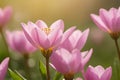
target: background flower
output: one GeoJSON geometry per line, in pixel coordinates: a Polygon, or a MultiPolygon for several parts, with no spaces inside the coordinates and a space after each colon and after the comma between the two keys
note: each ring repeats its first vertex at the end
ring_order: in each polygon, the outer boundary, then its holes
{"type": "Polygon", "coordinates": [[[0,28],[4,26],[9,20],[12,14],[12,8],[10,6],[6,6],[4,9],[0,8],[0,28]]]}
{"type": "Polygon", "coordinates": [[[32,43],[29,43],[29,42],[26,38],[23,32],[24,31],[17,30],[16,31],[10,32],[11,31],[6,31],[6,39],[8,44],[10,48],[17,52],[24,54],[26,54],[34,52],[36,49],[35,47],[30,44],[32,43]]]}

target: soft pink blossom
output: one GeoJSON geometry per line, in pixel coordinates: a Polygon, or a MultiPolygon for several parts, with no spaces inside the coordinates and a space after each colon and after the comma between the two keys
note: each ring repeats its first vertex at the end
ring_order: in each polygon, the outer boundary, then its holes
{"type": "Polygon", "coordinates": [[[58,20],[55,22],[49,27],[47,25],[44,21],[40,20],[39,19],[36,23],[30,22],[27,23],[29,24],[22,23],[22,27],[27,39],[28,39],[30,43],[32,43],[35,47],[46,50],[51,49],[55,49],[60,43],[62,36],[64,28],[64,24],[62,20],[58,20]]]}
{"type": "Polygon", "coordinates": [[[99,11],[99,15],[91,14],[91,17],[95,24],[101,29],[106,32],[111,33],[109,34],[118,33],[120,32],[120,6],[118,9],[114,8],[112,8],[109,10],[108,11],[104,9],[100,9],[99,11]]]}
{"type": "Polygon", "coordinates": [[[109,67],[105,69],[101,66],[99,65],[95,67],[89,66],[85,74],[85,76],[86,80],[110,80],[110,79],[112,75],[112,69],[113,68],[109,67]]]}
{"type": "Polygon", "coordinates": [[[23,31],[17,30],[16,31],[10,32],[11,31],[6,31],[6,40],[10,48],[17,52],[25,54],[27,53],[31,53],[35,51],[36,49],[33,45],[32,46],[30,42],[29,44],[29,42],[26,38],[23,31]]]}
{"type": "Polygon", "coordinates": [[[92,48],[90,51],[87,51],[82,53],[77,49],[75,49],[70,52],[66,49],[62,48],[60,48],[54,52],[53,53],[50,58],[52,67],[54,68],[59,72],[63,74],[74,74],[79,72],[83,69],[84,65],[88,62],[92,54],[92,50],[93,52],[92,48]]]}
{"type": "Polygon", "coordinates": [[[12,8],[9,6],[5,7],[4,9],[0,8],[0,28],[4,26],[9,20],[11,16],[12,12],[12,8]]]}
{"type": "Polygon", "coordinates": [[[85,44],[89,33],[89,29],[84,30],[86,31],[81,32],[81,31],[77,29],[77,31],[75,27],[72,27],[70,28],[65,32],[64,32],[62,40],[60,47],[64,48],[70,51],[71,51],[76,48],[80,50],[84,47],[85,44]]]}
{"type": "Polygon", "coordinates": [[[6,58],[1,62],[0,67],[0,80],[4,80],[5,77],[7,72],[9,60],[8,56],[7,58],[6,58]]]}

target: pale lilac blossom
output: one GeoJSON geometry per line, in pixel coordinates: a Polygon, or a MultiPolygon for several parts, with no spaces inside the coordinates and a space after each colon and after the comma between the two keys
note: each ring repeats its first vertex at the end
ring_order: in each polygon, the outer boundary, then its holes
{"type": "Polygon", "coordinates": [[[32,45],[31,44],[26,38],[23,31],[17,30],[15,31],[11,31],[13,32],[7,31],[6,32],[6,40],[8,44],[9,47],[13,50],[19,53],[25,54],[32,53],[36,51],[36,48],[32,45]]]}

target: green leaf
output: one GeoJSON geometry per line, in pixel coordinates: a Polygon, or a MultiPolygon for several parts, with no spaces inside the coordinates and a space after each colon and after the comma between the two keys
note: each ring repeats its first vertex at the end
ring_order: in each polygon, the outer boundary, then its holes
{"type": "Polygon", "coordinates": [[[42,61],[40,61],[39,64],[39,69],[41,74],[42,80],[46,80],[46,68],[42,61]]]}
{"type": "Polygon", "coordinates": [[[60,80],[62,78],[62,74],[61,74],[57,72],[56,72],[55,76],[53,80],[60,80]]]}
{"type": "Polygon", "coordinates": [[[21,74],[16,71],[12,71],[11,69],[8,69],[9,73],[13,80],[28,80],[26,79],[21,75],[19,75],[21,74]]]}

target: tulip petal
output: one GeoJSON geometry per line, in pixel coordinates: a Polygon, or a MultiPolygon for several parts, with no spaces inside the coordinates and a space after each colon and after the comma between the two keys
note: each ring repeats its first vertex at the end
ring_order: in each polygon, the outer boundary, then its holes
{"type": "Polygon", "coordinates": [[[59,30],[60,28],[63,32],[64,28],[64,24],[63,20],[58,20],[54,22],[50,27],[51,29],[55,29],[59,27],[59,30]]]}
{"type": "Polygon", "coordinates": [[[108,67],[102,75],[101,78],[101,80],[110,80],[110,79],[112,75],[112,68],[110,67],[108,67]]]}
{"type": "Polygon", "coordinates": [[[83,56],[84,56],[82,62],[82,67],[84,67],[87,62],[88,62],[92,55],[93,51],[93,49],[90,49],[89,52],[83,53],[80,54],[83,56]]]}
{"type": "Polygon", "coordinates": [[[63,49],[60,49],[54,52],[53,53],[50,58],[52,65],[54,65],[54,67],[55,67],[57,71],[61,72],[63,74],[67,73],[68,71],[69,73],[69,67],[68,63],[70,62],[72,56],[70,54],[67,50],[63,49]]]}
{"type": "Polygon", "coordinates": [[[42,29],[43,28],[48,28],[46,23],[44,21],[40,20],[39,19],[36,23],[37,26],[42,29]]]}
{"type": "Polygon", "coordinates": [[[76,41],[75,47],[81,50],[84,46],[86,42],[89,32],[89,29],[86,29],[82,34],[80,38],[79,37],[78,41],[76,41]]]}
{"type": "Polygon", "coordinates": [[[30,27],[23,23],[21,23],[22,27],[23,30],[25,35],[28,40],[33,46],[37,47],[37,46],[32,37],[31,32],[34,27],[30,26],[32,27],[30,27]]]}
{"type": "Polygon", "coordinates": [[[0,71],[1,75],[0,76],[0,80],[4,80],[4,78],[5,78],[8,66],[9,58],[8,57],[4,59],[0,65],[0,71]]]}
{"type": "Polygon", "coordinates": [[[106,32],[110,32],[110,31],[107,27],[105,23],[104,25],[104,23],[99,16],[92,14],[90,15],[92,19],[97,26],[98,27],[102,30],[106,32]]]}
{"type": "Polygon", "coordinates": [[[68,30],[64,32],[61,43],[63,43],[67,38],[68,40],[68,38],[73,32],[76,28],[76,26],[74,26],[68,29],[68,30]]]}
{"type": "Polygon", "coordinates": [[[85,76],[86,80],[100,80],[96,73],[94,73],[94,68],[91,66],[90,65],[87,69],[86,74],[85,72],[85,76]]]}

